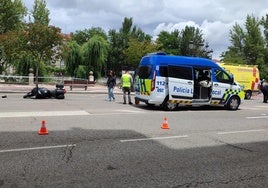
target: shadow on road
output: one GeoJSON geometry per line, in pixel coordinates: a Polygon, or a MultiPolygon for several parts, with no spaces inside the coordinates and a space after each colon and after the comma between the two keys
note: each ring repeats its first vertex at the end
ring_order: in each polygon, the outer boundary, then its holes
{"type": "MultiPolygon", "coordinates": [[[[134,131],[124,130],[88,130],[76,128],[68,131],[51,131],[47,136],[40,136],[35,132],[0,132],[0,187],[175,187],[266,187],[268,184],[268,142],[263,142],[232,144],[217,140],[211,140],[219,143],[219,146],[209,147],[201,147],[181,149],[173,149],[169,148],[155,140],[149,140],[122,142],[122,140],[147,138],[143,135],[134,131]],[[3,152],[6,150],[16,148],[33,148],[22,151],[15,151],[3,152]],[[58,146],[62,146],[58,148],[32,149],[37,147],[52,146],[58,146]]],[[[186,139],[181,139],[180,142],[190,142],[186,139]]]]}

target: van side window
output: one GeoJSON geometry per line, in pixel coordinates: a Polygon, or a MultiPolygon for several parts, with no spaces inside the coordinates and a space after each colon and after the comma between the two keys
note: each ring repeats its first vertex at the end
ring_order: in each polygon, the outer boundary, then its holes
{"type": "Polygon", "coordinates": [[[182,79],[191,80],[193,79],[192,72],[192,68],[188,67],[173,66],[169,66],[168,69],[168,76],[171,77],[178,78],[182,79]]]}
{"type": "Polygon", "coordinates": [[[160,66],[159,71],[159,75],[163,77],[168,77],[168,73],[167,66],[160,66]]]}
{"type": "Polygon", "coordinates": [[[152,66],[140,66],[138,71],[138,75],[140,79],[145,79],[149,78],[151,72],[152,66]]]}
{"type": "Polygon", "coordinates": [[[218,82],[227,83],[231,83],[231,80],[229,76],[226,72],[224,72],[221,70],[216,70],[215,72],[215,76],[218,82]]]}

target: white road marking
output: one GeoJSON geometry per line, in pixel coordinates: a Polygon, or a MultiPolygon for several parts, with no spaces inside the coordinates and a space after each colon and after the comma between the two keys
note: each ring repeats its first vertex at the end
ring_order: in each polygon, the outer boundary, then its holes
{"type": "Polygon", "coordinates": [[[17,117],[32,117],[49,116],[68,116],[85,115],[91,115],[88,112],[84,111],[42,111],[38,112],[1,112],[0,114],[0,118],[17,117]]]}
{"type": "Polygon", "coordinates": [[[248,119],[264,119],[268,118],[268,116],[257,116],[253,117],[245,117],[248,119]]]}
{"type": "Polygon", "coordinates": [[[219,132],[217,133],[218,135],[231,134],[243,133],[258,132],[262,132],[267,130],[264,129],[257,129],[253,130],[249,130],[235,131],[219,132]]]}
{"type": "Polygon", "coordinates": [[[135,139],[121,140],[119,141],[122,142],[129,142],[142,141],[155,140],[170,139],[181,138],[185,138],[189,136],[187,135],[180,135],[182,136],[177,136],[163,137],[157,137],[149,138],[135,139]]]}
{"type": "Polygon", "coordinates": [[[74,147],[77,145],[75,144],[71,144],[69,145],[65,145],[49,146],[40,147],[24,148],[14,149],[4,150],[0,150],[0,153],[14,152],[23,151],[37,150],[50,149],[58,148],[67,147],[74,147]]]}
{"type": "Polygon", "coordinates": [[[145,113],[143,111],[131,110],[117,110],[115,111],[121,112],[134,113],[145,113]]]}

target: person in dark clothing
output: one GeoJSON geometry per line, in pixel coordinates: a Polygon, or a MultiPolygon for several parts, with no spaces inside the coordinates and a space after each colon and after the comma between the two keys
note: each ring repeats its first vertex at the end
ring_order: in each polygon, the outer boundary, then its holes
{"type": "Polygon", "coordinates": [[[115,100],[114,93],[114,88],[116,84],[116,79],[114,75],[112,70],[110,70],[109,73],[106,85],[107,85],[108,91],[108,101],[112,101],[112,100],[114,101],[115,100]]]}
{"type": "Polygon", "coordinates": [[[263,94],[263,103],[267,103],[268,97],[268,84],[264,78],[261,82],[260,89],[263,94]]]}

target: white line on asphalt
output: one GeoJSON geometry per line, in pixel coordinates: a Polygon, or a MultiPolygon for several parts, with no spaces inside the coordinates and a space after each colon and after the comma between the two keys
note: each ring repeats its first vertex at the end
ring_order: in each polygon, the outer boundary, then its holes
{"type": "Polygon", "coordinates": [[[262,132],[267,130],[263,129],[256,129],[254,130],[249,130],[235,131],[223,132],[219,132],[217,133],[218,135],[231,134],[243,133],[258,132],[262,132]]]}
{"type": "Polygon", "coordinates": [[[185,138],[189,136],[187,135],[180,135],[182,136],[177,136],[163,137],[159,137],[149,138],[135,139],[121,140],[119,141],[122,142],[128,142],[143,141],[154,140],[169,139],[181,138],[185,138]]]}
{"type": "Polygon", "coordinates": [[[77,145],[75,144],[71,144],[69,145],[65,145],[49,146],[40,147],[24,148],[14,149],[4,150],[0,150],[0,153],[14,152],[23,151],[35,150],[50,149],[58,148],[67,147],[74,147],[77,145]]]}
{"type": "Polygon", "coordinates": [[[248,119],[264,119],[268,118],[268,116],[257,116],[253,117],[245,117],[248,119]]]}
{"type": "Polygon", "coordinates": [[[0,118],[17,117],[32,117],[49,116],[68,116],[85,115],[89,115],[89,113],[85,111],[41,111],[37,112],[1,112],[0,114],[0,118]]]}
{"type": "Polygon", "coordinates": [[[136,113],[145,113],[143,111],[131,110],[117,110],[115,111],[123,112],[136,113]]]}

